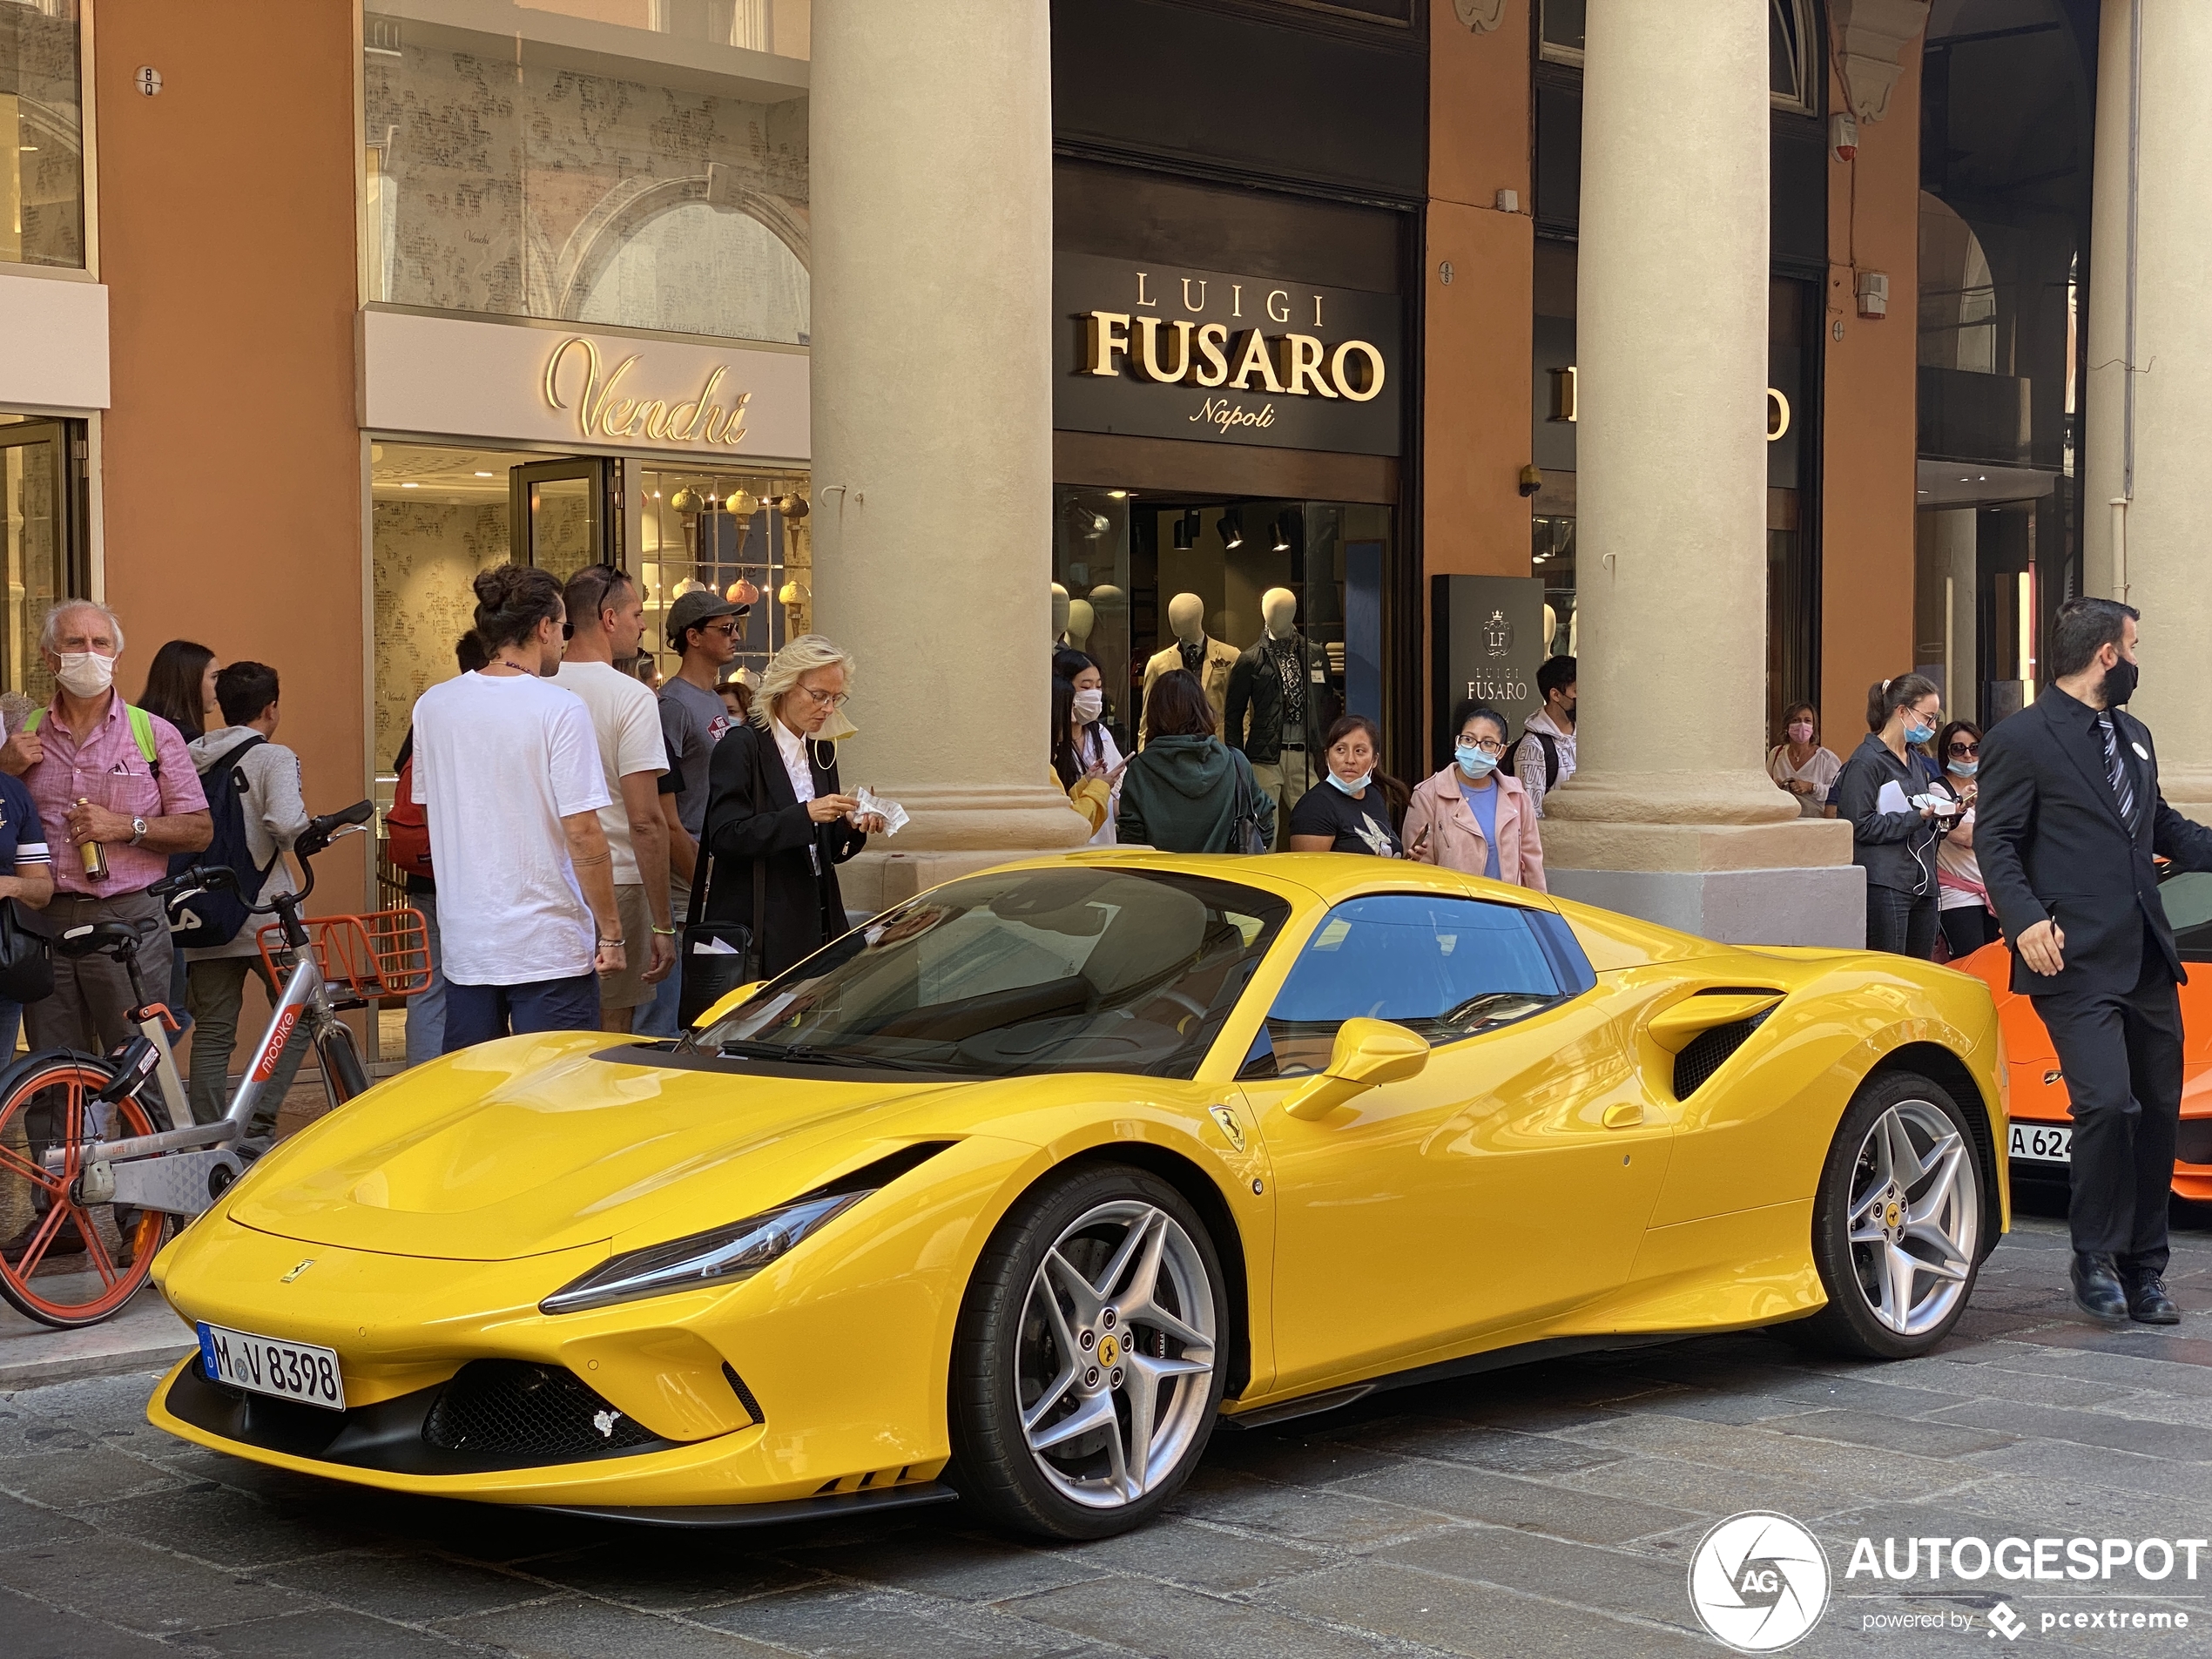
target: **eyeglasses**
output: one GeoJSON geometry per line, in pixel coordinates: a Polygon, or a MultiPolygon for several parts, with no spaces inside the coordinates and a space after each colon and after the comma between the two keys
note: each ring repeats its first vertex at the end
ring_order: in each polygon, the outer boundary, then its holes
{"type": "Polygon", "coordinates": [[[1949,745],[1948,752],[1952,757],[1977,757],[1979,753],[1979,743],[1961,740],[1953,742],[1949,745]]]}
{"type": "Polygon", "coordinates": [[[1502,754],[1506,747],[1505,743],[1494,739],[1481,738],[1470,740],[1463,737],[1460,740],[1462,745],[1474,747],[1482,752],[1494,756],[1502,754]]]}
{"type": "Polygon", "coordinates": [[[824,691],[814,688],[801,685],[795,688],[805,694],[816,706],[834,709],[843,706],[848,701],[848,693],[824,691]]]}

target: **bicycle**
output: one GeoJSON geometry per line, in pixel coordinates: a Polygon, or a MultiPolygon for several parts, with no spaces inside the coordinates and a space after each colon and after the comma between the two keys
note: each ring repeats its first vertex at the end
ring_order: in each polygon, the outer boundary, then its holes
{"type": "MultiPolygon", "coordinates": [[[[413,911],[304,921],[300,913],[315,885],[311,860],[338,839],[363,831],[374,810],[369,801],[311,820],[292,847],[305,884],[248,908],[275,921],[260,931],[264,956],[285,983],[267,1026],[221,1119],[172,1128],[169,1102],[188,1120],[189,1104],[171,1041],[177,1022],[166,1006],[149,1001],[138,962],[142,937],[131,924],[106,921],[69,929],[51,942],[60,955],[108,954],[127,972],[135,1004],[127,1018],[137,1032],[105,1057],[58,1049],[31,1055],[0,1074],[0,1238],[24,1239],[14,1261],[0,1248],[0,1296],[30,1319],[61,1330],[96,1324],[124,1306],[143,1285],[173,1219],[186,1221],[208,1209],[267,1144],[248,1132],[296,1027],[303,1025],[321,1060],[326,1092],[334,1109],[368,1089],[370,1081],[341,1012],[420,988],[428,981],[428,955],[393,974],[348,973],[334,995],[325,961],[352,953],[330,942],[332,930],[352,927],[381,966],[390,953],[377,953],[368,924],[392,915],[414,918],[414,940],[421,940],[421,917],[413,911]],[[51,1271],[51,1262],[82,1251],[89,1268],[72,1273],[51,1271]]],[[[165,900],[237,887],[237,873],[225,867],[196,867],[154,883],[147,891],[165,900]]]]}

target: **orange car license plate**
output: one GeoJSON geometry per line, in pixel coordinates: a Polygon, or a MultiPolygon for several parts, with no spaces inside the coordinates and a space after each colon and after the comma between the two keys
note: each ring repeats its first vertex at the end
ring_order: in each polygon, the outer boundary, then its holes
{"type": "Polygon", "coordinates": [[[2010,1125],[2008,1152],[2011,1158],[2062,1163],[2070,1162],[2071,1128],[2013,1121],[2010,1125]]]}

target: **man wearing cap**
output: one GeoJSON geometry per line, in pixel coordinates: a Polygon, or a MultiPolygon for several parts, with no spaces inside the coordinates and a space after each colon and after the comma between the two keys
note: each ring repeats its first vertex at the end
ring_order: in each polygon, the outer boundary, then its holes
{"type": "MultiPolygon", "coordinates": [[[[727,600],[711,589],[700,588],[679,596],[670,608],[665,624],[670,647],[681,654],[681,665],[659,692],[660,716],[669,756],[677,775],[676,805],[680,830],[671,833],[668,858],[672,917],[680,935],[689,907],[691,880],[709,795],[709,769],[714,745],[734,721],[716,687],[727,666],[737,657],[747,607],[727,600]]],[[[642,1011],[635,1028],[642,1035],[675,1035],[683,963],[658,986],[653,1002],[642,1011]]]]}

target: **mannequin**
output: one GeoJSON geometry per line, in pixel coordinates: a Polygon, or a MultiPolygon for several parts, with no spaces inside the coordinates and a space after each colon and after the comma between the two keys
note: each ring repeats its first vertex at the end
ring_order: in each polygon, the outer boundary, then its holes
{"type": "Polygon", "coordinates": [[[1554,648],[1557,636],[1557,618],[1555,608],[1548,603],[1542,606],[1544,623],[1544,652],[1547,658],[1557,653],[1554,648]]]}
{"type": "Polygon", "coordinates": [[[1238,659],[1234,647],[1209,637],[1204,629],[1204,603],[1198,595],[1184,592],[1173,596],[1168,605],[1168,621],[1176,643],[1156,653],[1147,663],[1143,681],[1143,696],[1148,703],[1152,685],[1160,675],[1180,667],[1197,673],[1218,724],[1224,721],[1231,671],[1238,659]]]}
{"type": "Polygon", "coordinates": [[[1087,651],[1089,640],[1096,626],[1096,613],[1090,602],[1084,599],[1072,599],[1069,604],[1065,636],[1066,643],[1074,649],[1087,651]]]}
{"type": "Polygon", "coordinates": [[[1055,581],[1051,585],[1051,644],[1055,646],[1067,643],[1071,602],[1068,589],[1055,581]]]}
{"type": "Polygon", "coordinates": [[[1262,595],[1263,637],[1238,658],[1227,687],[1225,741],[1246,753],[1259,786],[1278,800],[1280,832],[1276,846],[1285,846],[1290,808],[1326,768],[1318,751],[1322,735],[1341,711],[1341,699],[1328,676],[1326,653],[1296,631],[1297,597],[1291,590],[1278,586],[1262,595]]]}

